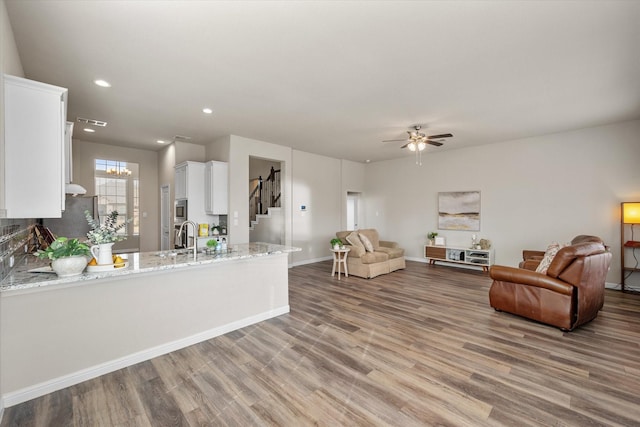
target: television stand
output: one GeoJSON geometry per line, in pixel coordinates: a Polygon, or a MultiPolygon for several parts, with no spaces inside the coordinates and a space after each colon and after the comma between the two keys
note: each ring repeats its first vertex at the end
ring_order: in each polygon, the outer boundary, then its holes
{"type": "Polygon", "coordinates": [[[474,249],[451,246],[424,245],[424,257],[428,259],[430,265],[435,265],[436,262],[442,262],[467,266],[480,267],[483,271],[488,272],[489,268],[493,263],[493,249],[474,249]]]}

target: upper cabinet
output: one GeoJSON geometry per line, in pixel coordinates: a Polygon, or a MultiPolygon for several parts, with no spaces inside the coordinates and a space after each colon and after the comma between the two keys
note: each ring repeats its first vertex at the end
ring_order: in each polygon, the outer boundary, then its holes
{"type": "Polygon", "coordinates": [[[220,215],[224,215],[228,214],[228,162],[210,161],[205,164],[205,210],[207,214],[220,215]]]}
{"type": "Polygon", "coordinates": [[[64,159],[65,183],[68,184],[73,181],[73,170],[72,147],[72,139],[74,122],[66,122],[65,131],[64,159]]]}
{"type": "Polygon", "coordinates": [[[187,199],[187,179],[188,165],[186,162],[175,166],[175,178],[174,182],[175,190],[175,194],[174,196],[176,200],[187,199]]]}
{"type": "Polygon", "coordinates": [[[67,89],[12,76],[4,75],[4,84],[5,157],[4,162],[5,178],[3,183],[5,196],[4,205],[0,207],[0,217],[11,218],[60,218],[64,209],[66,104],[67,89]]]}

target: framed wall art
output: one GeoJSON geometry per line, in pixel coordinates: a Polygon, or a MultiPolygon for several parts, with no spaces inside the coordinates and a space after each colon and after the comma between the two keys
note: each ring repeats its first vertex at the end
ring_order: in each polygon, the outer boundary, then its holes
{"type": "Polygon", "coordinates": [[[480,191],[464,191],[460,192],[438,192],[438,228],[445,230],[453,230],[476,231],[480,231],[480,191]]]}

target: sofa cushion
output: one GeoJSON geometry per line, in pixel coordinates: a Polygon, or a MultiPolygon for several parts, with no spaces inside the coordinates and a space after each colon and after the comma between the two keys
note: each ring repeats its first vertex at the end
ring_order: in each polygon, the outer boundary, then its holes
{"type": "Polygon", "coordinates": [[[350,231],[338,231],[340,232],[336,232],[336,237],[340,239],[343,243],[344,242],[346,241],[346,237],[352,232],[350,231]]]}
{"type": "Polygon", "coordinates": [[[558,242],[552,242],[547,248],[543,258],[538,266],[535,271],[539,273],[546,274],[549,267],[554,258],[561,247],[558,242]]]}
{"type": "Polygon", "coordinates": [[[383,252],[379,252],[375,251],[377,252],[367,252],[360,257],[361,262],[364,264],[370,264],[387,261],[389,258],[387,254],[383,252]]]}
{"type": "Polygon", "coordinates": [[[359,233],[359,237],[367,252],[374,252],[374,247],[372,243],[367,236],[361,233],[359,233]]]}
{"type": "Polygon", "coordinates": [[[361,240],[358,236],[357,232],[354,231],[352,232],[346,236],[346,240],[350,245],[364,249],[366,249],[365,248],[361,240]]]}
{"type": "Polygon", "coordinates": [[[375,251],[380,245],[379,240],[379,235],[377,230],[375,229],[359,229],[358,231],[359,235],[363,235],[367,237],[371,243],[375,251]]]}
{"type": "Polygon", "coordinates": [[[386,253],[389,257],[389,259],[393,259],[403,257],[404,255],[404,249],[396,247],[387,247],[381,246],[375,250],[377,251],[375,252],[382,252],[386,253]]]}

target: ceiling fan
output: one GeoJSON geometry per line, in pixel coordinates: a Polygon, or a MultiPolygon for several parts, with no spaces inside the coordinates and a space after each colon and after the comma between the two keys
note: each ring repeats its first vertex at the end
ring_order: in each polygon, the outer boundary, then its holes
{"type": "Polygon", "coordinates": [[[423,133],[420,132],[421,126],[416,124],[414,127],[414,131],[407,131],[409,136],[408,139],[394,140],[385,140],[382,142],[394,142],[407,141],[407,143],[400,147],[402,149],[406,147],[411,151],[416,153],[416,164],[422,166],[421,153],[425,149],[427,144],[438,146],[442,146],[444,142],[436,141],[436,139],[448,138],[454,136],[450,133],[427,136],[423,133]]]}
{"type": "Polygon", "coordinates": [[[426,144],[437,146],[442,146],[444,142],[436,141],[438,139],[448,138],[454,136],[450,133],[426,136],[424,133],[420,132],[421,126],[416,124],[413,131],[407,131],[409,136],[408,139],[389,140],[385,140],[381,142],[396,142],[407,141],[407,143],[399,148],[409,148],[410,151],[422,151],[426,148],[426,144]]]}

